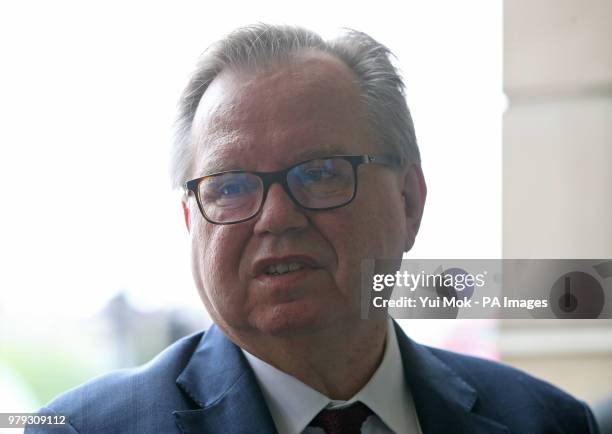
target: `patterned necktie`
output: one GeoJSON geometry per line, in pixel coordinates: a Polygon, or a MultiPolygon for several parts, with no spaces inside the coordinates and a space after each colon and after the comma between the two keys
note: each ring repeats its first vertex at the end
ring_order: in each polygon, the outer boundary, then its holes
{"type": "Polygon", "coordinates": [[[357,402],[349,406],[341,409],[330,410],[324,409],[313,419],[309,426],[322,428],[326,434],[360,434],[361,427],[366,418],[373,413],[366,405],[360,402],[357,402]]]}

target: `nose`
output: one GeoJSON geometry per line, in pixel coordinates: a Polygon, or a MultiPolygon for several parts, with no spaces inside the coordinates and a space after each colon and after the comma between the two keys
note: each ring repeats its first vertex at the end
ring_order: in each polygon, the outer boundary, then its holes
{"type": "Polygon", "coordinates": [[[257,234],[270,233],[278,235],[288,231],[295,231],[305,228],[308,224],[308,218],[286,193],[281,185],[277,183],[273,183],[270,187],[257,220],[254,229],[257,234]]]}

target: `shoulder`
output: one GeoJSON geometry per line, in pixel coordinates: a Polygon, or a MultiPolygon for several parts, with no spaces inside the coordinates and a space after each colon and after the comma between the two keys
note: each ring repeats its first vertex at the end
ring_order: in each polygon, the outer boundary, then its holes
{"type": "Polygon", "coordinates": [[[525,432],[544,432],[542,428],[559,430],[552,432],[593,433],[598,432],[590,408],[583,402],[578,400],[567,393],[547,382],[536,378],[520,370],[498,362],[438,349],[426,347],[432,354],[460,376],[477,391],[478,399],[475,405],[475,411],[502,419],[510,426],[528,425],[529,429],[525,432]]]}
{"type": "Polygon", "coordinates": [[[135,368],[119,370],[100,376],[62,394],[43,407],[39,412],[67,415],[73,432],[118,432],[118,428],[123,432],[143,432],[142,427],[134,428],[139,415],[148,416],[142,420],[155,420],[150,416],[176,410],[189,409],[190,402],[176,385],[176,380],[188,362],[205,332],[200,332],[181,339],[167,348],[147,364],[135,368]]]}
{"type": "Polygon", "coordinates": [[[528,397],[537,400],[544,398],[547,400],[576,401],[573,397],[547,382],[536,378],[518,369],[499,362],[439,349],[427,347],[430,352],[463,378],[479,392],[486,394],[498,393],[503,390],[509,395],[520,394],[523,398],[528,397]]]}

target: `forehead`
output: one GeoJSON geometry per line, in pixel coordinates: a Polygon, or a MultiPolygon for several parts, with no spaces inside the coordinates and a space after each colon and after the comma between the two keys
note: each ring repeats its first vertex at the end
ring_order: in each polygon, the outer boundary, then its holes
{"type": "Polygon", "coordinates": [[[242,71],[224,71],[212,82],[199,103],[192,130],[196,175],[231,169],[260,170],[273,170],[300,160],[332,153],[354,153],[371,140],[362,106],[358,84],[352,71],[339,60],[321,53],[307,53],[289,63],[278,65],[257,73],[242,71]]]}

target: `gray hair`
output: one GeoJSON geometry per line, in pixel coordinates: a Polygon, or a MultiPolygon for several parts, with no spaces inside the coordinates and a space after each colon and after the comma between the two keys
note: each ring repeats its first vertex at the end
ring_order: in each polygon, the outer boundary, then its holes
{"type": "Polygon", "coordinates": [[[234,69],[259,70],[275,62],[287,62],[304,52],[314,50],[329,54],[344,62],[356,75],[365,111],[382,144],[392,147],[401,159],[411,161],[420,161],[420,156],[410,112],[406,103],[402,78],[391,62],[392,54],[389,49],[364,33],[348,29],[339,37],[327,42],[314,32],[298,27],[257,24],[235,30],[223,39],[210,46],[202,55],[192,76],[179,101],[171,160],[171,175],[174,188],[179,188],[190,177],[193,160],[193,147],[191,141],[191,130],[195,112],[206,89],[221,71],[229,68],[234,69]]]}

